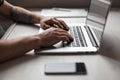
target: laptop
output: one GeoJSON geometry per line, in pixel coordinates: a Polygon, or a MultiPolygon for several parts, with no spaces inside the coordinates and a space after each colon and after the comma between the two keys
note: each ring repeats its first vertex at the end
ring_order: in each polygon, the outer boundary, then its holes
{"type": "MultiPolygon", "coordinates": [[[[110,4],[111,6],[111,1],[109,0],[91,0],[88,12],[88,15],[87,15],[85,23],[81,24],[83,23],[73,24],[68,24],[70,28],[71,29],[67,32],[71,34],[74,39],[74,41],[73,42],[68,44],[64,41],[62,41],[52,46],[47,48],[43,48],[37,49],[34,50],[36,54],[40,54],[45,53],[43,54],[47,53],[45,54],[63,53],[69,54],[72,53],[95,53],[99,50],[101,41],[101,39],[103,35],[105,28],[107,17],[109,12],[110,4]]],[[[44,30],[40,28],[39,33],[43,32],[44,30]]]]}

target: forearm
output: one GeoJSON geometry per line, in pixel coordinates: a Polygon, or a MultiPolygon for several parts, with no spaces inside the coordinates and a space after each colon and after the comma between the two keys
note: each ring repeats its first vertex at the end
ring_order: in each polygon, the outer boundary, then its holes
{"type": "Polygon", "coordinates": [[[41,20],[43,16],[39,16],[35,14],[34,14],[31,12],[27,10],[20,7],[13,6],[12,9],[11,13],[11,17],[14,21],[18,22],[27,23],[33,23],[31,24],[36,23],[40,23],[40,19],[41,20]]]}
{"type": "Polygon", "coordinates": [[[40,41],[39,37],[35,36],[31,36],[23,38],[16,40],[8,40],[4,41],[6,40],[1,40],[0,43],[0,62],[15,58],[23,55],[27,52],[40,46],[40,41]]]}
{"type": "Polygon", "coordinates": [[[28,10],[25,9],[21,7],[14,6],[6,1],[5,0],[3,4],[0,8],[0,14],[8,18],[10,18],[17,22],[28,23],[40,23],[40,19],[41,20],[43,16],[39,16],[33,13],[28,10]]]}

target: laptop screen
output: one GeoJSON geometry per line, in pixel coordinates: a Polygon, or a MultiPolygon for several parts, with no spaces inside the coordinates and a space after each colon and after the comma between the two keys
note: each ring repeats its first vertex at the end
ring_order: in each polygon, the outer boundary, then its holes
{"type": "Polygon", "coordinates": [[[96,34],[97,38],[99,35],[99,42],[98,40],[99,44],[102,36],[102,32],[103,33],[107,18],[109,10],[111,4],[111,0],[91,0],[90,6],[89,9],[87,18],[86,23],[87,26],[91,26],[95,29],[93,30],[96,30],[97,34],[96,32],[97,36],[96,34]]]}
{"type": "Polygon", "coordinates": [[[87,18],[87,20],[86,20],[88,25],[90,25],[99,29],[103,29],[105,25],[108,13],[109,9],[109,8],[111,4],[110,0],[91,0],[90,6],[87,18]]]}

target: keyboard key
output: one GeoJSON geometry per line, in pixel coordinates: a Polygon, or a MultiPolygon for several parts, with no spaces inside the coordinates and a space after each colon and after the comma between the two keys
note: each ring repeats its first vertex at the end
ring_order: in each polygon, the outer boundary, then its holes
{"type": "Polygon", "coordinates": [[[67,45],[65,44],[67,43],[63,43],[63,46],[76,47],[83,47],[87,46],[84,36],[83,32],[80,26],[74,26],[70,27],[70,28],[69,32],[74,39],[75,40],[71,43],[67,45]]]}

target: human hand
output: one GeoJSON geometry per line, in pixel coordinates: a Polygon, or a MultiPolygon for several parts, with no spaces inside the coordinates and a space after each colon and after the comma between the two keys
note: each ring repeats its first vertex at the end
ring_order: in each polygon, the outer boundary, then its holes
{"type": "Polygon", "coordinates": [[[43,17],[40,21],[41,26],[43,29],[47,29],[51,27],[54,27],[63,29],[67,31],[69,30],[69,28],[63,20],[59,20],[55,18],[51,18],[43,17]]]}
{"type": "Polygon", "coordinates": [[[63,41],[72,42],[73,40],[73,39],[70,34],[66,33],[68,32],[64,30],[59,28],[52,28],[54,27],[50,28],[44,31],[43,33],[39,34],[40,40],[40,47],[48,47],[53,45],[61,41],[63,41]]]}

